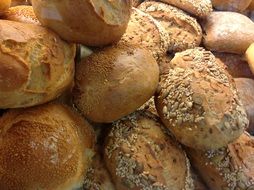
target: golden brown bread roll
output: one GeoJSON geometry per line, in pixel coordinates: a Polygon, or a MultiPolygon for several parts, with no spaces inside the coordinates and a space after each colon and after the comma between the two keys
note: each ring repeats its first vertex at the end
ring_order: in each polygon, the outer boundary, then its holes
{"type": "Polygon", "coordinates": [[[226,148],[222,148],[218,150],[204,152],[191,149],[188,150],[188,155],[190,156],[192,164],[195,166],[211,190],[252,190],[254,187],[254,150],[254,138],[246,133],[241,135],[239,139],[230,144],[226,148]]]}
{"type": "Polygon", "coordinates": [[[212,3],[214,7],[218,10],[231,11],[241,12],[247,9],[247,7],[251,4],[249,3],[253,0],[212,0],[212,3]]]}
{"type": "Polygon", "coordinates": [[[252,43],[248,48],[245,54],[245,56],[246,58],[251,71],[253,74],[254,76],[254,43],[252,43]]]}
{"type": "Polygon", "coordinates": [[[113,127],[106,139],[105,150],[104,154],[107,167],[112,176],[116,186],[116,189],[127,190],[142,190],[146,189],[157,190],[194,190],[190,172],[190,164],[184,152],[180,146],[166,131],[159,121],[157,117],[148,112],[140,111],[132,114],[113,123],[113,127]]]}
{"type": "Polygon", "coordinates": [[[67,0],[63,1],[45,0],[33,0],[32,3],[35,13],[42,25],[46,26],[50,28],[56,32],[64,39],[68,41],[79,43],[90,46],[101,46],[110,44],[119,40],[125,31],[130,17],[131,11],[131,0],[116,0],[112,1],[104,0],[95,0],[77,1],[67,0]]]}
{"type": "Polygon", "coordinates": [[[198,17],[204,18],[205,17],[209,15],[212,11],[212,5],[211,0],[161,0],[161,1],[172,5],[177,7],[181,9],[198,17]]]}
{"type": "Polygon", "coordinates": [[[250,44],[254,42],[254,23],[246,16],[239,13],[231,12],[212,12],[207,18],[207,20],[203,24],[203,28],[205,33],[204,38],[204,46],[208,49],[214,51],[232,53],[240,54],[244,54],[247,49],[250,45],[250,44]]]}
{"type": "Polygon", "coordinates": [[[160,117],[165,125],[175,136],[181,143],[187,146],[198,149],[216,149],[224,146],[231,142],[240,136],[248,125],[248,121],[247,116],[235,88],[235,84],[229,74],[224,70],[223,66],[216,62],[215,58],[211,52],[206,51],[202,48],[195,48],[176,54],[174,58],[171,62],[173,69],[169,70],[168,74],[162,75],[158,92],[155,97],[155,104],[160,117]]]}
{"type": "Polygon", "coordinates": [[[11,2],[11,0],[1,0],[0,3],[0,15],[1,15],[6,11],[9,9],[11,2]]]}
{"type": "Polygon", "coordinates": [[[4,20],[0,20],[0,89],[0,108],[28,107],[47,102],[59,96],[71,83],[73,79],[74,70],[75,45],[64,42],[54,33],[43,27],[32,24],[28,24],[4,20]]]}
{"type": "Polygon", "coordinates": [[[111,122],[131,113],[134,111],[152,97],[157,87],[159,79],[159,69],[155,60],[150,52],[140,47],[127,44],[119,44],[114,46],[106,48],[94,53],[77,65],[76,70],[74,94],[74,102],[78,109],[89,119],[95,122],[111,122]]]}
{"type": "Polygon", "coordinates": [[[13,21],[21,22],[25,23],[34,24],[40,25],[40,23],[34,13],[32,6],[22,5],[19,6],[11,7],[9,10],[4,13],[4,15],[0,18],[13,21]]]}
{"type": "Polygon", "coordinates": [[[31,189],[64,190],[74,189],[82,186],[85,174],[90,165],[91,159],[94,153],[94,136],[92,128],[84,119],[69,108],[59,104],[46,104],[41,106],[24,109],[16,109],[8,111],[4,116],[0,118],[1,137],[0,148],[0,189],[5,190],[26,190],[31,189]]]}
{"type": "Polygon", "coordinates": [[[148,1],[142,3],[138,8],[143,11],[149,14],[154,18],[165,28],[169,35],[172,40],[172,42],[169,47],[168,52],[176,52],[181,51],[199,46],[201,42],[202,36],[202,32],[201,27],[197,21],[197,20],[181,10],[170,5],[164,3],[152,1],[148,1]]]}
{"type": "Polygon", "coordinates": [[[236,79],[235,80],[237,89],[239,93],[239,96],[244,106],[248,116],[249,122],[250,120],[249,126],[247,130],[249,133],[254,134],[254,95],[254,81],[253,79],[243,78],[238,78],[236,79]]]}

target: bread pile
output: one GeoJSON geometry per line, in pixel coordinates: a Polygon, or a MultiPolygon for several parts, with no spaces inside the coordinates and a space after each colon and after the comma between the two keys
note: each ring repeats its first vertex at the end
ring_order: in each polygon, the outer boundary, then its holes
{"type": "Polygon", "coordinates": [[[254,136],[254,97],[254,23],[249,17],[254,6],[254,0],[225,0],[221,1],[209,0],[111,0],[88,0],[84,1],[70,0],[57,1],[51,0],[14,1],[2,0],[0,6],[0,190],[71,190],[76,189],[93,190],[254,190],[254,136]]]}

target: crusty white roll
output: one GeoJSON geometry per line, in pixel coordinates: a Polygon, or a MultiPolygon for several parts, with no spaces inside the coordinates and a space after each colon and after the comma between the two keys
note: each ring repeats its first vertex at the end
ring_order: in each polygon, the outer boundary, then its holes
{"type": "Polygon", "coordinates": [[[1,18],[4,19],[14,21],[25,23],[34,24],[40,25],[40,23],[36,16],[35,15],[32,6],[25,5],[22,5],[18,6],[12,7],[5,12],[1,18]]]}
{"type": "Polygon", "coordinates": [[[195,18],[192,17],[183,11],[177,8],[167,4],[161,2],[151,1],[144,1],[138,8],[143,11],[149,14],[161,24],[166,30],[172,42],[169,46],[168,51],[171,52],[176,52],[181,51],[199,46],[201,42],[202,36],[202,32],[201,27],[195,18]]]}
{"type": "Polygon", "coordinates": [[[46,26],[50,28],[56,32],[64,39],[68,41],[90,46],[101,46],[110,44],[118,41],[124,33],[126,29],[130,17],[131,11],[131,0],[116,0],[112,1],[106,0],[91,0],[79,1],[67,0],[63,1],[47,0],[33,0],[32,3],[35,13],[42,25],[46,26]]]}
{"type": "Polygon", "coordinates": [[[9,9],[11,2],[11,0],[1,0],[0,3],[0,15],[1,15],[6,11],[9,9]]]}
{"type": "Polygon", "coordinates": [[[89,119],[95,122],[111,122],[116,120],[133,112],[153,96],[157,87],[159,79],[159,69],[155,60],[150,52],[140,47],[128,44],[119,44],[114,46],[105,48],[91,55],[83,60],[76,68],[74,95],[74,102],[77,108],[89,119]]]}
{"type": "Polygon", "coordinates": [[[28,189],[67,190],[74,189],[82,186],[84,178],[94,153],[94,135],[91,126],[80,116],[69,108],[59,104],[46,104],[41,106],[24,109],[14,109],[9,111],[0,118],[0,132],[1,136],[0,149],[0,189],[5,190],[30,190],[28,189]]]}
{"type": "Polygon", "coordinates": [[[0,20],[0,92],[0,108],[12,108],[33,106],[47,102],[58,97],[61,93],[67,89],[73,80],[74,76],[74,68],[75,46],[76,45],[67,43],[59,38],[55,33],[43,27],[32,24],[28,24],[5,20],[0,20]]]}
{"type": "Polygon", "coordinates": [[[242,12],[247,9],[247,8],[250,4],[252,0],[212,0],[212,5],[218,10],[231,11],[242,12]]]}
{"type": "Polygon", "coordinates": [[[173,68],[166,74],[161,76],[160,84],[158,88],[158,93],[155,97],[155,104],[160,117],[167,128],[169,128],[178,140],[183,144],[190,147],[203,150],[206,149],[216,149],[225,146],[240,136],[248,125],[248,121],[247,116],[236,90],[235,84],[229,74],[224,70],[223,65],[218,64],[211,52],[206,51],[202,48],[195,48],[176,54],[174,58],[171,62],[173,68]]]}
{"type": "Polygon", "coordinates": [[[123,190],[142,190],[146,189],[175,190],[194,190],[193,183],[190,172],[190,166],[189,161],[184,152],[180,146],[173,137],[169,135],[163,125],[159,121],[157,117],[148,112],[138,111],[113,123],[113,127],[106,139],[104,154],[107,167],[112,176],[116,186],[116,189],[123,190]]]}
{"type": "Polygon", "coordinates": [[[252,190],[254,187],[254,138],[248,134],[244,133],[237,140],[230,144],[226,147],[218,150],[208,151],[205,152],[193,149],[189,149],[187,152],[191,160],[192,165],[194,165],[208,186],[210,190],[252,190]]]}
{"type": "Polygon", "coordinates": [[[207,18],[205,22],[203,22],[203,28],[205,33],[204,38],[204,46],[208,49],[213,51],[224,52],[229,53],[244,54],[247,49],[254,41],[254,23],[246,16],[239,13],[233,12],[227,12],[212,12],[207,18]]]}

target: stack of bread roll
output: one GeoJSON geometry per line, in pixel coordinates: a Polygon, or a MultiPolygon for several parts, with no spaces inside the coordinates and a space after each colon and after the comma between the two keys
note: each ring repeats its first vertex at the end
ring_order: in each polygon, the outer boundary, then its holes
{"type": "Polygon", "coordinates": [[[53,0],[12,0],[0,0],[0,190],[7,190],[159,190],[254,190],[254,136],[254,97],[254,23],[249,17],[254,6],[254,0],[238,0],[184,0],[180,1],[170,0],[88,0],[84,1],[70,0],[57,1],[53,0]]]}

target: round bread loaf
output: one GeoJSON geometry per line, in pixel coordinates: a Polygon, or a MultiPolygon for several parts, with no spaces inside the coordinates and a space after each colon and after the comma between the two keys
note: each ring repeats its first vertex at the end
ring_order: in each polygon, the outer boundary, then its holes
{"type": "Polygon", "coordinates": [[[148,1],[142,3],[138,8],[143,11],[149,14],[161,24],[167,31],[172,42],[169,47],[168,52],[176,52],[181,51],[199,46],[201,42],[202,36],[202,32],[201,27],[196,20],[196,19],[190,16],[186,13],[179,9],[167,4],[159,2],[152,1],[148,1]]]}
{"type": "Polygon", "coordinates": [[[11,0],[1,0],[0,3],[0,15],[1,15],[6,11],[9,9],[11,2],[11,0]]]}
{"type": "Polygon", "coordinates": [[[89,124],[81,117],[69,108],[59,104],[46,104],[41,106],[31,108],[10,110],[0,118],[1,137],[0,148],[0,189],[7,190],[49,189],[60,190],[68,190],[82,187],[83,181],[87,170],[90,165],[91,159],[94,153],[93,149],[94,145],[94,136],[93,131],[89,124]]]}
{"type": "Polygon", "coordinates": [[[254,165],[253,167],[254,159],[254,138],[245,132],[240,138],[235,141],[227,146],[226,148],[222,148],[218,150],[210,151],[205,152],[192,149],[190,149],[187,151],[192,163],[201,175],[204,180],[211,190],[252,190],[254,187],[254,165]]]}
{"type": "Polygon", "coordinates": [[[252,43],[248,48],[245,54],[245,56],[247,60],[248,64],[253,75],[254,75],[254,43],[252,43]]]}
{"type": "Polygon", "coordinates": [[[178,143],[168,134],[157,118],[157,117],[148,112],[140,111],[132,114],[113,123],[113,127],[106,139],[105,150],[104,154],[107,167],[112,176],[116,186],[116,189],[127,190],[153,190],[194,190],[193,183],[190,172],[190,165],[188,159],[178,143]]]}
{"type": "Polygon", "coordinates": [[[90,46],[101,46],[111,44],[118,41],[124,33],[126,29],[130,17],[131,11],[131,0],[116,0],[112,1],[106,0],[91,0],[79,1],[67,0],[63,1],[47,0],[33,0],[32,3],[35,13],[42,25],[46,26],[50,28],[56,32],[64,39],[68,41],[79,43],[90,46]]]}
{"type": "Polygon", "coordinates": [[[247,9],[247,8],[250,4],[252,0],[212,0],[212,4],[217,10],[232,11],[241,12],[247,9]]]}
{"type": "Polygon", "coordinates": [[[219,63],[217,63],[215,58],[210,52],[206,51],[202,48],[196,48],[177,53],[171,62],[173,69],[169,70],[168,74],[162,75],[158,92],[155,97],[155,104],[160,117],[165,125],[175,136],[181,143],[187,146],[198,149],[216,149],[224,146],[231,142],[240,136],[248,125],[248,121],[246,113],[241,103],[232,79],[219,63]]]}
{"type": "Polygon", "coordinates": [[[161,1],[177,7],[185,11],[198,17],[204,18],[205,17],[209,15],[212,11],[212,5],[211,0],[161,0],[161,1]]]}
{"type": "Polygon", "coordinates": [[[74,67],[75,45],[64,42],[54,33],[43,27],[32,24],[28,24],[4,20],[0,20],[0,92],[0,108],[5,108],[26,107],[44,103],[49,101],[57,97],[69,87],[74,77],[74,67]]]}
{"type": "Polygon", "coordinates": [[[203,28],[205,33],[204,38],[204,44],[207,49],[220,52],[234,53],[239,54],[244,54],[247,49],[254,41],[254,23],[246,16],[239,13],[231,12],[213,12],[208,16],[206,21],[203,24],[203,28]]]}
{"type": "Polygon", "coordinates": [[[119,44],[114,46],[103,49],[82,60],[81,64],[77,64],[76,71],[74,93],[74,102],[78,109],[89,119],[95,122],[99,122],[106,123],[114,121],[133,112],[153,96],[157,87],[159,79],[159,69],[155,60],[150,52],[137,46],[126,44],[119,44]]]}
{"type": "Polygon", "coordinates": [[[252,134],[254,134],[254,95],[254,80],[246,78],[238,78],[236,79],[235,80],[237,89],[239,93],[240,98],[243,104],[248,116],[249,122],[250,120],[249,126],[247,130],[249,132],[252,134]]]}
{"type": "Polygon", "coordinates": [[[34,24],[40,25],[40,23],[34,13],[32,6],[25,5],[21,5],[19,6],[11,7],[9,10],[4,13],[4,15],[0,18],[4,19],[14,21],[25,23],[34,24]]]}

